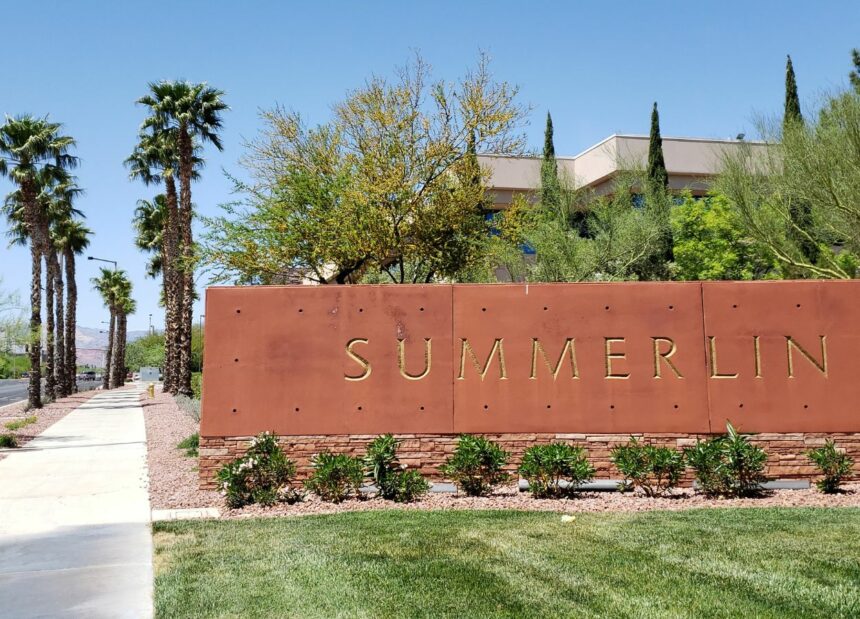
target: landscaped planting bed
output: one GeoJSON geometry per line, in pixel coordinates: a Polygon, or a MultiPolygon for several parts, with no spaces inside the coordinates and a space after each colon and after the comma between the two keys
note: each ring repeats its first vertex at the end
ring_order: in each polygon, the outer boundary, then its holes
{"type": "Polygon", "coordinates": [[[844,492],[836,494],[823,494],[815,488],[771,491],[749,498],[709,498],[687,487],[673,489],[662,497],[647,497],[641,490],[632,493],[606,492],[577,492],[568,497],[535,499],[528,492],[520,492],[513,481],[497,486],[489,496],[470,497],[460,493],[444,493],[432,492],[411,503],[399,503],[364,494],[336,503],[325,502],[312,493],[306,493],[304,500],[293,504],[279,503],[269,507],[253,504],[237,509],[227,509],[223,496],[218,492],[200,489],[196,460],[177,447],[182,440],[198,431],[198,423],[177,406],[172,396],[158,392],[154,399],[142,398],[148,441],[151,507],[158,509],[219,507],[223,518],[245,518],[259,516],[291,516],[394,509],[419,510],[439,510],[504,509],[567,512],[639,512],[655,510],[683,510],[707,507],[860,507],[860,483],[854,482],[843,484],[844,492]]]}
{"type": "Polygon", "coordinates": [[[820,617],[825,618],[856,617],[860,604],[860,509],[712,509],[640,514],[585,514],[564,518],[557,514],[498,511],[422,512],[388,511],[301,518],[155,523],[154,528],[155,554],[155,601],[157,617],[624,617],[820,617]]]}

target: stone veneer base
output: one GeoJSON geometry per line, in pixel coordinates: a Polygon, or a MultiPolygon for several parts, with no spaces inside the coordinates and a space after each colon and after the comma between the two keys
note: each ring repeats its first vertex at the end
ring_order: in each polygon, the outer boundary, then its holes
{"type": "MultiPolygon", "coordinates": [[[[860,433],[760,433],[751,436],[751,441],[768,451],[767,475],[773,478],[787,479],[816,477],[817,471],[805,455],[808,450],[823,445],[828,437],[855,459],[854,478],[860,477],[860,433]]],[[[591,462],[596,469],[596,479],[621,477],[609,461],[609,453],[612,447],[629,441],[629,435],[606,434],[552,433],[503,433],[483,435],[500,444],[513,454],[509,468],[513,473],[518,465],[525,449],[534,444],[562,441],[584,447],[591,462]]],[[[279,441],[288,456],[296,462],[299,478],[306,478],[310,471],[310,460],[314,455],[323,451],[341,452],[362,456],[374,435],[310,435],[280,437],[279,441]]],[[[418,468],[424,475],[433,480],[443,479],[438,469],[454,448],[458,435],[428,434],[395,434],[402,441],[399,451],[400,462],[412,468],[418,468]]],[[[244,454],[251,437],[200,437],[199,464],[200,485],[201,489],[216,489],[215,476],[219,468],[228,462],[244,454]]],[[[655,444],[678,448],[692,445],[699,439],[708,438],[705,434],[638,433],[633,435],[655,444]]],[[[684,486],[692,484],[692,476],[688,474],[683,481],[684,486]]]]}

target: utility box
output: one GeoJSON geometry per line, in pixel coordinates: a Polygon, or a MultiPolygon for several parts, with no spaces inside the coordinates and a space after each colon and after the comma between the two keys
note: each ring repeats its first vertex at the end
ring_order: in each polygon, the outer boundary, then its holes
{"type": "Polygon", "coordinates": [[[140,367],[140,381],[145,383],[148,382],[160,382],[160,369],[157,367],[140,367]]]}

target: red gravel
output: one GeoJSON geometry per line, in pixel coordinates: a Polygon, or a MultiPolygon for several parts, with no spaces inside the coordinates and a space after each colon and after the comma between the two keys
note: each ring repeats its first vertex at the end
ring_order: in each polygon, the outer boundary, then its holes
{"type": "Polygon", "coordinates": [[[177,448],[177,444],[200,429],[198,423],[180,409],[170,394],[157,392],[155,399],[149,399],[145,391],[141,396],[146,429],[150,500],[152,509],[174,509],[208,507],[222,507],[223,501],[218,492],[201,490],[198,485],[197,459],[185,455],[185,451],[177,448]]]}
{"type": "MultiPolygon", "coordinates": [[[[0,408],[0,434],[10,433],[15,435],[19,447],[23,446],[79,406],[87,401],[98,392],[93,390],[83,392],[46,404],[40,409],[25,411],[26,402],[17,403],[0,408]],[[37,417],[36,422],[13,431],[8,430],[5,426],[6,423],[33,415],[37,417]]],[[[0,452],[0,458],[4,458],[4,453],[0,452]]]]}
{"type": "Polygon", "coordinates": [[[218,507],[224,518],[294,516],[383,509],[503,509],[566,512],[602,512],[611,511],[634,512],[654,510],[678,510],[713,507],[860,507],[860,482],[845,484],[847,492],[836,495],[824,495],[813,488],[806,490],[777,490],[758,498],[738,499],[709,499],[687,488],[677,490],[671,498],[650,499],[644,496],[606,492],[589,492],[571,499],[534,499],[527,493],[521,492],[513,485],[499,489],[492,497],[475,498],[447,493],[432,493],[416,503],[398,504],[376,498],[362,500],[352,499],[339,504],[325,503],[313,495],[308,495],[305,501],[292,505],[283,504],[268,508],[253,505],[237,510],[228,510],[218,492],[199,490],[196,460],[187,457],[175,445],[198,429],[198,424],[179,409],[170,395],[159,394],[151,401],[144,395],[143,403],[147,431],[151,502],[153,508],[168,509],[206,507],[218,507]]]}

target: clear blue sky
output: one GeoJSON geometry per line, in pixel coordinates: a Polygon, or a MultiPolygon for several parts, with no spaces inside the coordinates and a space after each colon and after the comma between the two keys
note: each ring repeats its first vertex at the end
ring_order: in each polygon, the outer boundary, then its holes
{"type": "MultiPolygon", "coordinates": [[[[9,2],[2,5],[3,59],[0,63],[0,113],[49,115],[77,139],[82,164],[77,173],[88,194],[79,201],[94,232],[91,254],[116,260],[133,278],[140,310],[129,320],[130,329],[146,329],[149,315],[161,326],[157,283],[144,277],[145,257],[133,248],[130,220],[136,200],[155,192],[128,180],[122,162],[132,148],[143,111],[134,105],[149,81],[174,77],[207,82],[226,91],[231,110],[225,117],[224,153],[207,150],[208,167],[192,192],[202,213],[211,214],[231,196],[221,168],[235,172],[243,137],[252,137],[258,128],[257,110],[279,103],[299,111],[315,122],[327,119],[330,105],[372,73],[387,74],[418,49],[440,77],[455,78],[474,62],[479,49],[491,54],[495,76],[520,85],[522,101],[534,107],[528,132],[531,148],[540,148],[546,109],[553,113],[557,153],[572,155],[615,132],[647,133],[651,101],[659,101],[663,135],[729,137],[751,129],[753,114],[781,112],[786,53],[792,54],[802,100],[811,103],[820,92],[846,84],[851,48],[860,46],[860,4],[853,2],[722,1],[718,2],[452,2],[244,2],[200,1],[148,2],[9,2]]],[[[17,289],[26,301],[30,264],[26,251],[1,244],[0,272],[6,288],[17,289]]],[[[79,324],[96,327],[108,315],[87,280],[96,273],[95,262],[79,263],[79,324]]],[[[6,180],[0,182],[0,196],[10,189],[6,180]]]]}

